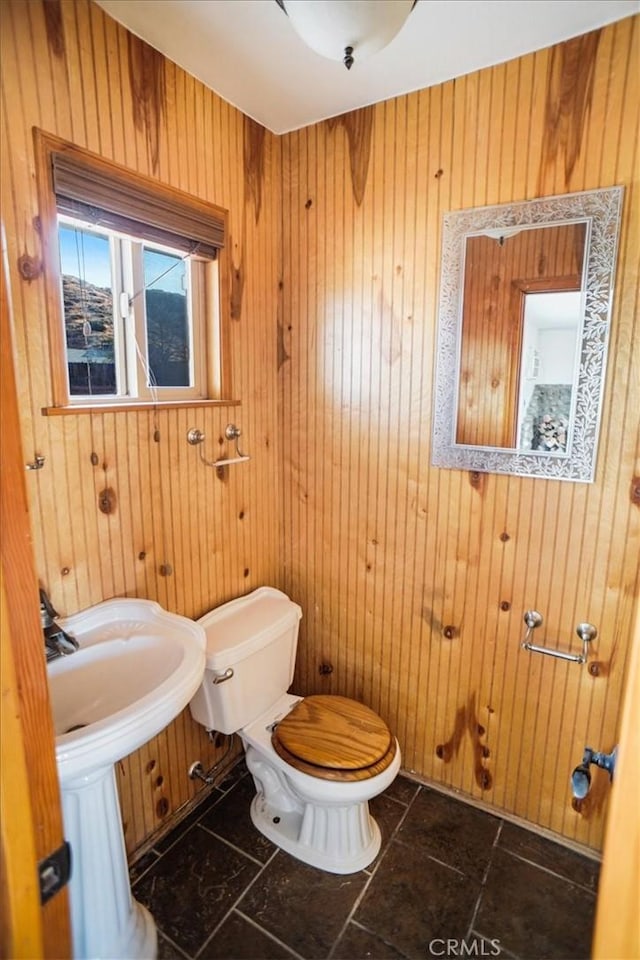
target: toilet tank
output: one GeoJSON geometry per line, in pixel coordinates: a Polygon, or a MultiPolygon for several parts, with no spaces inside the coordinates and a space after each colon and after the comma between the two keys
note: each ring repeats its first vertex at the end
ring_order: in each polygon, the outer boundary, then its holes
{"type": "Polygon", "coordinates": [[[228,602],[214,609],[198,620],[206,633],[206,667],[203,681],[189,705],[193,718],[208,729],[227,734],[239,731],[253,721],[286,693],[293,679],[301,608],[280,591],[270,587],[262,587],[245,596],[228,602]]]}

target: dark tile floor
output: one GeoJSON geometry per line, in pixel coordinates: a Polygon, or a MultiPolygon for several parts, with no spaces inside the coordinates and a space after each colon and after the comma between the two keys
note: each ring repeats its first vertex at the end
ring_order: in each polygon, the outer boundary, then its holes
{"type": "Polygon", "coordinates": [[[317,960],[424,960],[431,957],[499,957],[526,960],[588,960],[598,874],[597,863],[501,819],[401,777],[370,805],[383,833],[382,851],[369,869],[344,877],[315,870],[279,850],[253,828],[248,812],[254,785],[241,762],[220,786],[131,869],[134,896],[152,911],[159,930],[159,960],[267,960],[271,958],[317,960]]]}

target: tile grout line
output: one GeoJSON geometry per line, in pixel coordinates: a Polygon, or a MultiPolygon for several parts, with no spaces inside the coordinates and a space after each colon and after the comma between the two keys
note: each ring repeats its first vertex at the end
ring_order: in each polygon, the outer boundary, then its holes
{"type": "Polygon", "coordinates": [[[271,856],[261,867],[252,879],[242,891],[205,940],[194,956],[196,958],[200,957],[205,948],[216,935],[224,923],[245,895],[264,871],[273,861],[280,849],[276,848],[271,856]]]}
{"type": "Polygon", "coordinates": [[[498,938],[489,938],[475,927],[476,922],[481,900],[486,888],[486,883],[492,864],[494,852],[499,849],[504,850],[499,845],[500,838],[505,824],[505,819],[500,819],[499,825],[492,847],[492,853],[484,873],[481,883],[480,890],[474,910],[466,939],[468,940],[474,935],[493,945],[494,940],[497,940],[499,952],[496,956],[499,957],[506,956],[507,960],[518,960],[518,957],[503,947],[498,938]]]}
{"type": "Polygon", "coordinates": [[[387,843],[386,848],[378,860],[373,871],[369,874],[361,892],[356,899],[342,927],[327,956],[327,960],[332,960],[336,948],[356,911],[359,907],[370,885],[377,873],[380,865],[387,854],[392,842],[405,820],[416,798],[419,794],[422,788],[420,786],[407,806],[404,812],[390,836],[387,843]]]}
{"type": "MultiPolygon", "coordinates": [[[[155,864],[166,855],[184,836],[190,829],[199,824],[201,818],[211,809],[215,808],[233,787],[234,783],[228,791],[222,791],[216,786],[213,787],[206,797],[171,828],[159,841],[162,842],[174,832],[179,830],[182,824],[195,813],[198,812],[199,807],[203,808],[198,817],[194,819],[193,823],[186,827],[182,831],[178,832],[174,840],[163,851],[154,845],[143,856],[149,855],[147,854],[155,851],[156,857],[155,864]],[[216,791],[221,795],[214,802],[210,802],[216,791]]],[[[154,864],[150,864],[136,879],[136,883],[143,877],[154,864]]]]}
{"type": "Polygon", "coordinates": [[[505,853],[520,861],[537,868],[552,876],[553,876],[567,883],[576,888],[580,891],[586,893],[595,898],[597,895],[597,889],[594,890],[551,869],[536,861],[523,856],[505,847],[499,848],[505,853]]]}
{"type": "Polygon", "coordinates": [[[485,891],[485,886],[492,863],[494,853],[498,846],[499,840],[504,824],[504,820],[500,820],[492,846],[492,852],[482,877],[479,891],[475,906],[467,932],[467,939],[471,936],[480,906],[483,894],[485,891]]]}
{"type": "Polygon", "coordinates": [[[287,950],[295,960],[305,960],[302,956],[284,941],[280,939],[261,925],[254,919],[245,913],[240,908],[235,908],[235,912],[251,925],[280,946],[287,950]]]}
{"type": "Polygon", "coordinates": [[[493,944],[497,941],[499,953],[495,954],[485,954],[481,953],[480,956],[494,956],[497,958],[506,958],[506,960],[519,960],[519,957],[505,948],[500,942],[499,938],[491,938],[474,928],[469,932],[469,936],[475,936],[491,944],[493,950],[493,944]]]}
{"type": "MultiPolygon", "coordinates": [[[[143,857],[153,852],[156,858],[132,881],[130,876],[131,870],[135,863],[129,869],[130,882],[132,890],[136,884],[180,842],[191,829],[201,825],[200,821],[209,811],[214,809],[231,791],[240,781],[244,775],[226,791],[221,791],[216,785],[211,791],[209,795],[199,804],[204,808],[199,816],[188,826],[183,831],[179,832],[171,844],[161,851],[156,847],[151,847],[143,857]],[[215,791],[221,795],[214,802],[209,803],[215,791]]],[[[179,830],[182,821],[179,821],[166,836],[169,836],[171,832],[179,830]]],[[[203,828],[219,839],[223,840],[225,838],[220,837],[204,826],[203,828]]],[[[240,851],[256,863],[262,863],[249,855],[240,851]]],[[[192,811],[183,819],[187,819],[192,813],[197,811],[197,807],[192,811]]],[[[228,843],[238,852],[239,849],[228,843]]]]}
{"type": "Polygon", "coordinates": [[[261,868],[273,858],[273,852],[265,863],[234,844],[232,842],[203,824],[198,823],[193,826],[199,827],[209,834],[209,835],[222,842],[229,848],[242,855],[261,868]]]}
{"type": "Polygon", "coordinates": [[[168,935],[156,928],[158,942],[161,938],[167,942],[178,955],[186,960],[192,960],[191,954],[188,953],[172,940],[168,935]]]}
{"type": "Polygon", "coordinates": [[[392,944],[379,933],[369,928],[361,922],[351,918],[349,922],[354,926],[380,941],[401,956],[406,958],[406,954],[396,945],[392,944]]]}

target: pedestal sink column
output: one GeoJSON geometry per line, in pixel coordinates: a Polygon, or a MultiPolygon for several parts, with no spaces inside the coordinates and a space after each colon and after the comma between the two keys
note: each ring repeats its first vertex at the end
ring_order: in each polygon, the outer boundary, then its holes
{"type": "Polygon", "coordinates": [[[72,859],[70,894],[74,958],[91,958],[97,960],[152,960],[156,957],[157,939],[155,924],[150,913],[132,897],[116,783],[114,765],[108,765],[73,780],[61,783],[63,815],[66,839],[71,843],[72,859]]]}
{"type": "Polygon", "coordinates": [[[47,676],[56,736],[56,755],[66,837],[71,844],[72,868],[70,895],[75,958],[98,960],[150,960],[156,956],[156,929],[151,915],[131,897],[114,764],[140,748],[173,721],[189,702],[204,679],[206,637],[202,626],[184,617],[164,611],[156,602],[131,598],[113,598],[58,622],[63,631],[76,639],[78,650],[47,663],[47,676]]]}

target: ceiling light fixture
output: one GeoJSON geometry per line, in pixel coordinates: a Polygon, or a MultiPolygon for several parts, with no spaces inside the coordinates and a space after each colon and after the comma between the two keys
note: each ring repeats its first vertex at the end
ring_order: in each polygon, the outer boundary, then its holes
{"type": "Polygon", "coordinates": [[[356,59],[360,61],[382,49],[395,37],[418,0],[275,0],[287,15],[295,31],[312,50],[327,58],[343,62],[347,69],[351,68],[356,59]]]}

